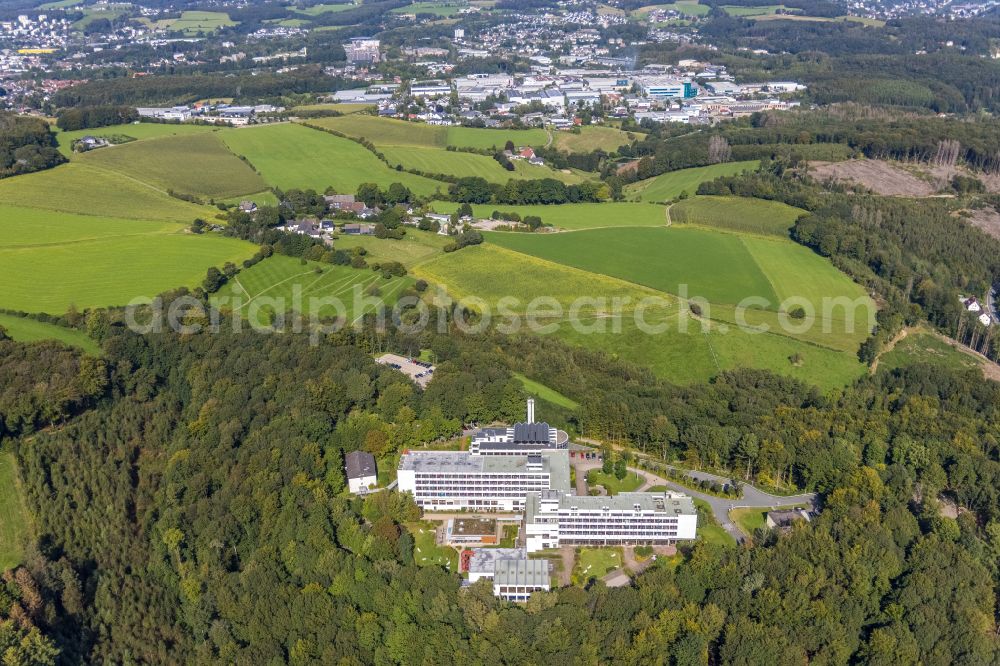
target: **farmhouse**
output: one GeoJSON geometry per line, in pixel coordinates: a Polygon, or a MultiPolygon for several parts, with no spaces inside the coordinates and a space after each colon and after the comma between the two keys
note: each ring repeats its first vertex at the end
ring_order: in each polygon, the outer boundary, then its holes
{"type": "Polygon", "coordinates": [[[246,213],[251,214],[257,211],[257,206],[255,202],[251,201],[242,201],[239,206],[239,211],[246,213]]]}
{"type": "Polygon", "coordinates": [[[350,235],[370,235],[374,233],[374,225],[357,223],[348,223],[343,225],[343,233],[350,235]]]}
{"type": "Polygon", "coordinates": [[[348,482],[349,491],[354,494],[365,494],[377,484],[376,462],[372,454],[361,451],[351,451],[345,455],[345,469],[348,482]]]}

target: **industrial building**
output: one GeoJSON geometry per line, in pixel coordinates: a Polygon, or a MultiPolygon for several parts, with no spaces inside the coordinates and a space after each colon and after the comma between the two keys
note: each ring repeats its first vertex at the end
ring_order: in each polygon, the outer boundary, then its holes
{"type": "Polygon", "coordinates": [[[474,455],[470,452],[433,451],[405,452],[401,457],[397,472],[399,491],[411,493],[417,505],[426,510],[434,511],[467,509],[510,512],[523,510],[526,495],[531,492],[553,490],[565,493],[571,492],[568,451],[558,450],[519,456],[496,456],[474,455]]]}
{"type": "Polygon", "coordinates": [[[544,423],[535,423],[535,399],[527,399],[527,419],[525,423],[519,423],[506,427],[480,429],[472,435],[469,450],[472,455],[495,456],[520,456],[547,451],[568,449],[568,434],[544,423]]]}
{"type": "Polygon", "coordinates": [[[637,492],[623,493],[613,496],[577,496],[562,492],[547,491],[530,493],[525,501],[524,536],[528,553],[568,545],[598,546],[621,545],[663,545],[696,538],[697,511],[690,497],[678,493],[664,492],[637,492]]]}

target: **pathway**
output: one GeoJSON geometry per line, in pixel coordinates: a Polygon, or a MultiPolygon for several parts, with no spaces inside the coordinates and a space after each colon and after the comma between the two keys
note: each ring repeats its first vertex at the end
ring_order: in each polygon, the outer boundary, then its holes
{"type": "MultiPolygon", "coordinates": [[[[781,506],[805,504],[812,509],[815,501],[815,493],[806,493],[789,496],[772,495],[746,483],[742,484],[742,498],[722,498],[692,489],[640,468],[628,467],[629,471],[635,472],[644,478],[644,484],[638,489],[642,491],[654,486],[665,486],[670,489],[704,501],[709,505],[716,520],[737,542],[741,542],[747,537],[729,517],[729,512],[736,508],[752,508],[771,509],[781,506]]],[[[578,495],[586,494],[586,472],[592,469],[602,467],[600,462],[575,462],[578,495]],[[581,477],[584,481],[583,486],[585,492],[581,492],[581,477]]],[[[732,479],[711,473],[689,470],[682,470],[689,477],[697,481],[706,480],[727,484],[732,479]]]]}

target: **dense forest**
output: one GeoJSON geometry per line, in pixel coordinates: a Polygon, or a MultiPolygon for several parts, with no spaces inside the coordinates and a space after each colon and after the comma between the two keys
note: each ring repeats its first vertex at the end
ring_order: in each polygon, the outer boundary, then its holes
{"type": "Polygon", "coordinates": [[[66,161],[57,148],[57,142],[47,122],[43,119],[0,112],[0,178],[51,168],[66,161]]]}
{"type": "Polygon", "coordinates": [[[57,126],[64,131],[69,131],[131,123],[139,120],[140,116],[135,108],[126,106],[98,106],[96,107],[79,107],[67,109],[60,112],[57,119],[57,126]]]}
{"type": "Polygon", "coordinates": [[[60,345],[6,345],[0,376],[8,390],[0,398],[4,423],[37,381],[35,365],[59,395],[66,381],[80,397],[65,409],[45,413],[46,395],[8,432],[18,456],[39,537],[26,562],[0,589],[0,646],[20,646],[7,663],[59,663],[104,662],[482,664],[575,663],[772,664],[776,663],[991,664],[997,660],[996,595],[1000,541],[999,387],[974,376],[921,367],[879,374],[828,398],[797,382],[754,371],[728,372],[709,385],[680,389],[655,380],[646,371],[549,339],[359,331],[344,331],[313,348],[304,336],[243,333],[136,336],[117,325],[113,316],[93,315],[87,326],[103,339],[102,381],[79,386],[81,362],[60,345]],[[389,492],[362,501],[343,495],[342,453],[361,448],[379,455],[457,433],[463,422],[519,417],[523,395],[511,371],[528,372],[581,401],[579,414],[561,414],[582,431],[695,464],[750,464],[757,479],[784,477],[821,492],[821,517],[785,536],[764,536],[740,548],[698,543],[686,550],[681,564],[655,566],[628,588],[608,589],[601,583],[538,594],[523,607],[497,601],[481,583],[463,591],[455,574],[415,564],[413,540],[403,525],[417,514],[408,499],[389,492]],[[423,393],[400,374],[373,362],[367,352],[388,345],[405,352],[429,346],[440,358],[434,382],[423,393]],[[940,516],[937,497],[951,497],[964,508],[957,520],[940,516]]]}
{"type": "Polygon", "coordinates": [[[343,85],[340,78],[328,76],[318,67],[304,67],[280,75],[267,72],[252,74],[248,72],[236,75],[208,74],[179,74],[170,76],[122,77],[95,80],[59,91],[52,96],[52,103],[57,107],[98,106],[140,106],[184,104],[211,97],[232,97],[238,101],[245,100],[253,101],[309,92],[326,93],[340,89],[343,85]]]}

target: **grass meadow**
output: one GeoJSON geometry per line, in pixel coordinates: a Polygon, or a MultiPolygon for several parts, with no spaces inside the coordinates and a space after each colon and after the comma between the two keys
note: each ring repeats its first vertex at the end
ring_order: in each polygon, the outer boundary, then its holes
{"type": "Polygon", "coordinates": [[[445,18],[457,15],[461,9],[468,7],[468,4],[464,2],[417,2],[391,10],[393,13],[414,14],[432,14],[440,17],[445,18]]]}
{"type": "Polygon", "coordinates": [[[189,36],[194,36],[200,33],[213,32],[221,28],[237,25],[236,21],[232,21],[227,13],[208,11],[183,11],[179,18],[164,19],[151,23],[152,28],[178,32],[182,32],[189,36]]]}
{"type": "Polygon", "coordinates": [[[629,144],[643,135],[628,133],[616,128],[597,126],[582,126],[579,133],[568,131],[559,131],[553,132],[553,144],[555,148],[567,152],[591,152],[595,150],[602,150],[609,153],[615,152],[623,145],[629,144]]]}
{"type": "Polygon", "coordinates": [[[491,182],[503,184],[512,179],[526,179],[553,178],[569,184],[580,183],[584,178],[571,171],[564,172],[544,166],[532,165],[523,160],[514,161],[515,171],[507,171],[492,157],[475,153],[445,150],[438,148],[414,146],[387,146],[380,149],[392,165],[399,164],[406,168],[437,174],[445,174],[458,177],[479,176],[491,182]]]}
{"type": "MultiPolygon", "coordinates": [[[[531,205],[515,206],[496,204],[472,205],[474,215],[478,218],[489,218],[494,210],[505,212],[516,212],[522,217],[529,215],[539,216],[545,224],[561,229],[574,231],[607,227],[620,227],[643,226],[649,227],[666,226],[665,207],[657,205],[627,202],[619,203],[587,203],[552,205],[531,205]]],[[[432,204],[435,211],[442,213],[451,213],[458,209],[459,204],[452,202],[437,201],[432,204]]]]}
{"type": "Polygon", "coordinates": [[[544,146],[548,140],[548,134],[542,129],[513,130],[438,126],[359,114],[311,120],[311,124],[335,130],[353,137],[364,137],[378,146],[417,146],[443,148],[450,146],[486,149],[503,148],[508,139],[517,145],[544,146]]]}
{"type": "Polygon", "coordinates": [[[0,180],[0,205],[9,205],[88,215],[147,220],[166,220],[190,224],[196,217],[211,218],[217,211],[173,198],[158,188],[110,170],[74,161],[48,170],[7,178],[0,180]]]}
{"type": "Polygon", "coordinates": [[[276,124],[267,126],[239,129],[222,135],[227,146],[236,154],[245,156],[270,185],[283,189],[310,188],[320,192],[331,186],[340,192],[355,192],[361,183],[372,182],[384,187],[398,181],[419,195],[428,195],[448,189],[446,184],[404,172],[398,172],[391,169],[368,150],[356,142],[297,124],[276,124]]]}
{"type": "Polygon", "coordinates": [[[366,259],[370,263],[397,261],[409,268],[435,256],[443,253],[443,247],[453,241],[448,237],[432,232],[421,231],[407,227],[404,239],[379,239],[372,235],[366,236],[340,235],[335,242],[335,248],[346,250],[356,247],[363,247],[367,252],[366,259]]]}
{"type": "Polygon", "coordinates": [[[521,383],[526,393],[558,406],[568,409],[578,409],[579,403],[551,388],[539,382],[533,380],[520,373],[514,373],[514,377],[521,383]]]}
{"type": "Polygon", "coordinates": [[[539,296],[550,297],[566,308],[582,296],[611,299],[617,296],[630,296],[636,301],[646,296],[656,296],[657,292],[604,275],[600,275],[505,249],[497,246],[484,244],[465,248],[460,251],[443,255],[417,266],[414,270],[415,275],[445,286],[452,298],[476,297],[485,300],[494,310],[499,299],[510,296],[519,299],[520,303],[511,307],[511,311],[522,313],[529,302],[539,296]]]}
{"type": "Polygon", "coordinates": [[[100,348],[96,341],[86,335],[83,331],[23,317],[0,313],[0,325],[12,339],[21,342],[33,342],[41,340],[57,340],[70,346],[77,347],[88,353],[95,355],[100,354],[100,348]]]}
{"type": "Polygon", "coordinates": [[[748,296],[761,296],[775,303],[776,295],[769,281],[739,237],[698,229],[648,228],[625,228],[621,229],[601,229],[561,234],[522,234],[495,232],[488,235],[489,241],[507,248],[586,271],[607,275],[671,294],[706,298],[709,302],[735,303],[748,296]],[[687,285],[687,294],[682,294],[681,285],[687,285]]]}
{"type": "Polygon", "coordinates": [[[916,329],[911,331],[890,350],[880,357],[878,365],[879,371],[888,371],[916,364],[927,364],[952,370],[967,370],[981,368],[979,359],[954,347],[930,331],[916,329]]]}
{"type": "Polygon", "coordinates": [[[377,287],[383,300],[391,305],[406,288],[413,284],[414,280],[407,276],[387,280],[374,271],[312,262],[303,263],[300,259],[285,256],[275,255],[243,271],[225,285],[212,299],[217,306],[237,312],[253,323],[267,324],[272,313],[294,310],[301,313],[333,318],[343,315],[349,324],[363,314],[372,311],[374,305],[362,302],[355,303],[354,294],[356,286],[362,295],[372,287],[377,287]],[[309,300],[313,298],[335,297],[344,303],[345,309],[342,313],[331,307],[325,307],[316,312],[311,311],[309,300]]]}
{"type": "Polygon", "coordinates": [[[139,141],[162,137],[209,133],[223,131],[219,128],[208,125],[140,122],[136,123],[110,126],[98,128],[68,131],[57,131],[56,135],[60,152],[68,156],[72,155],[72,142],[85,136],[103,137],[122,136],[131,137],[139,141]]]}
{"type": "Polygon", "coordinates": [[[0,452],[0,571],[14,568],[22,562],[24,554],[24,546],[29,534],[29,522],[21,494],[15,458],[13,454],[8,452],[0,452]]]}
{"type": "Polygon", "coordinates": [[[697,225],[752,234],[759,234],[786,237],[798,217],[804,214],[803,210],[778,202],[742,197],[698,196],[673,204],[668,211],[672,223],[697,225]]]}
{"type": "Polygon", "coordinates": [[[79,158],[84,163],[107,168],[167,190],[194,195],[205,198],[221,199],[260,192],[267,188],[267,184],[252,168],[229,151],[218,133],[198,133],[145,140],[90,151],[79,158]]]}
{"type": "Polygon", "coordinates": [[[664,202],[677,198],[684,192],[694,196],[700,184],[724,176],[728,176],[754,170],[758,167],[759,161],[749,161],[724,163],[669,172],[628,185],[625,189],[626,196],[639,201],[656,202],[664,202]]]}
{"type": "Polygon", "coordinates": [[[256,249],[252,244],[215,235],[195,235],[187,233],[183,225],[152,221],[114,219],[0,206],[0,283],[5,287],[0,293],[0,307],[28,312],[64,313],[71,304],[81,309],[100,306],[122,305],[139,296],[151,296],[179,286],[195,286],[203,279],[206,269],[230,261],[237,263],[252,255],[256,249]]]}

